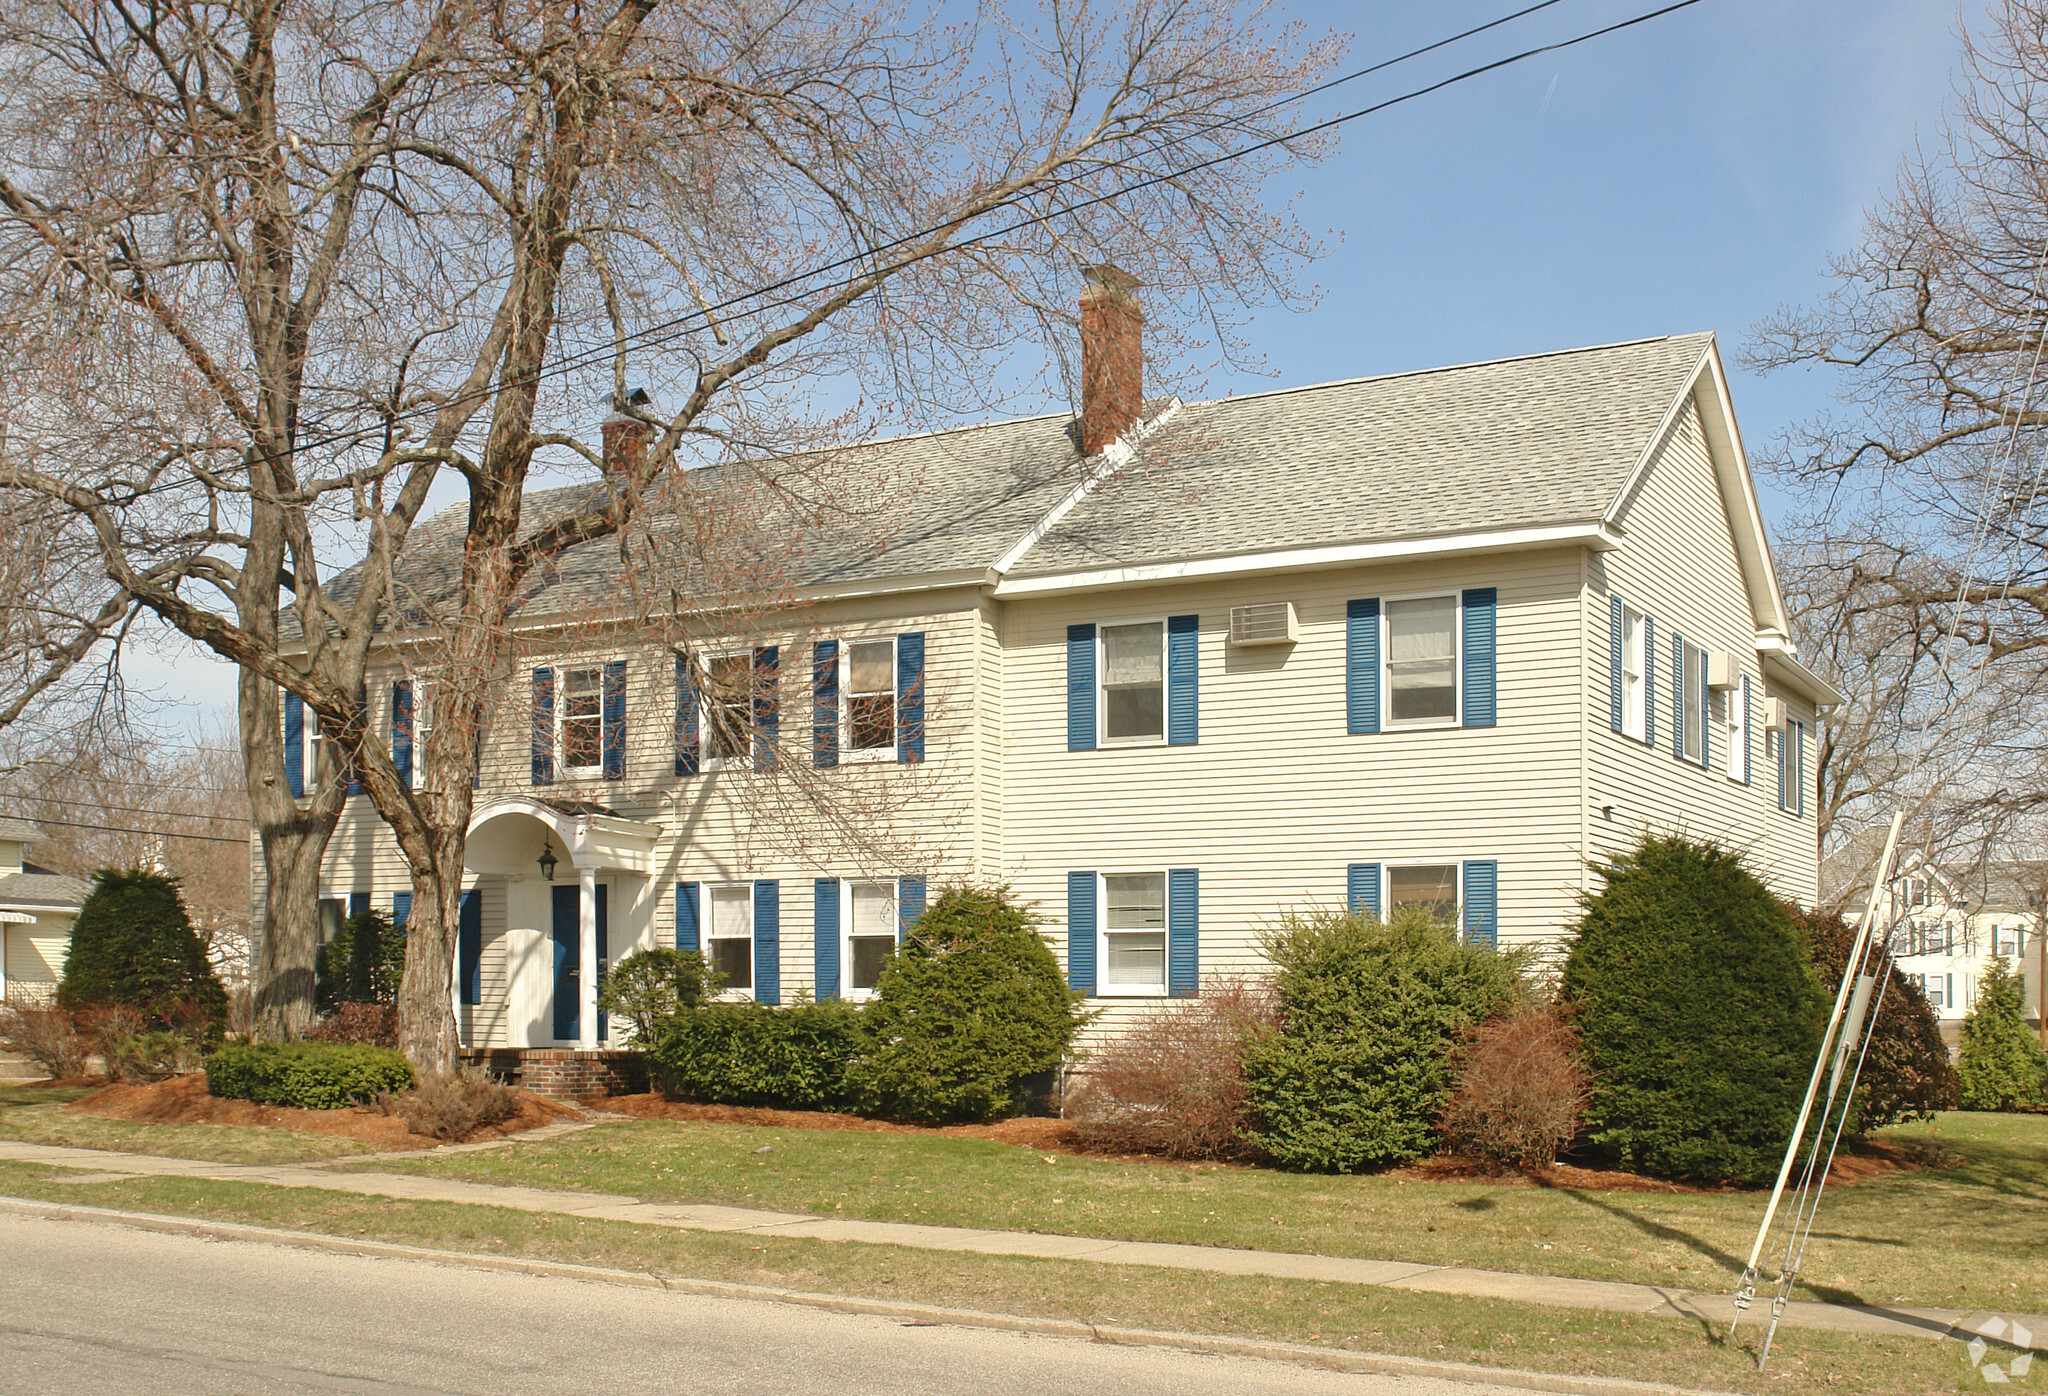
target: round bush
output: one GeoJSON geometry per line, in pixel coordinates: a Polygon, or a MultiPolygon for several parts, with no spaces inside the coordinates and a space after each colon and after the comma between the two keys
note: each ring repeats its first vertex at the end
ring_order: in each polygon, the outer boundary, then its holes
{"type": "Polygon", "coordinates": [[[1786,908],[1726,848],[1673,836],[1646,839],[1635,852],[1603,871],[1604,889],[1588,898],[1563,975],[1561,990],[1580,1032],[1594,1087],[1585,1118],[1593,1144],[1624,1169],[1668,1177],[1753,1182],[1774,1172],[1785,1148],[1825,1025],[1829,1002],[1811,965],[1807,945],[1786,908]]]}
{"type": "Polygon", "coordinates": [[[1980,985],[1977,1003],[1963,1024],[1961,1049],[1956,1068],[1962,1109],[2004,1112],[2048,1103],[2048,1064],[2037,1036],[2025,1023],[2024,986],[2009,970],[2005,958],[1998,957],[1980,985]]]}
{"type": "Polygon", "coordinates": [[[663,1025],[675,1016],[702,1007],[723,983],[700,952],[656,947],[628,955],[611,967],[600,983],[597,1005],[601,1011],[624,1020],[634,1046],[649,1048],[658,1041],[663,1025]]]}
{"type": "Polygon", "coordinates": [[[1290,917],[1264,941],[1275,967],[1282,1027],[1248,1047],[1244,1069],[1256,1124],[1250,1136],[1281,1167],[1303,1171],[1344,1172],[1405,1162],[1427,1152],[1452,1083],[1454,1050],[1469,1030],[1507,1005],[1517,992],[1519,959],[1460,942],[1454,930],[1418,909],[1403,909],[1384,923],[1368,915],[1327,912],[1290,917]]]}
{"type": "MultiPolygon", "coordinates": [[[[1880,957],[1887,977],[1882,1004],[1871,1024],[1851,1124],[1859,1134],[1907,1120],[1931,1118],[1934,1112],[1956,1106],[1956,1076],[1934,1015],[1921,990],[1895,969],[1888,955],[1880,957]]],[[[1824,993],[1832,993],[1839,982],[1854,942],[1855,931],[1838,913],[1794,913],[1795,921],[1807,938],[1824,993]]]]}
{"type": "Polygon", "coordinates": [[[933,900],[880,975],[875,998],[865,1008],[868,1050],[850,1069],[850,1082],[863,1113],[919,1122],[982,1120],[1017,1113],[1025,1105],[1024,1079],[1058,1065],[1085,1018],[1029,912],[1012,901],[1006,888],[949,888],[933,900]]]}
{"type": "Polygon", "coordinates": [[[226,1017],[227,996],[184,909],[176,880],[155,872],[104,868],[97,875],[74,924],[58,996],[61,1008],[76,1009],[118,1005],[137,1009],[159,1027],[174,1017],[182,1021],[198,1018],[208,1036],[217,1037],[226,1017]]]}

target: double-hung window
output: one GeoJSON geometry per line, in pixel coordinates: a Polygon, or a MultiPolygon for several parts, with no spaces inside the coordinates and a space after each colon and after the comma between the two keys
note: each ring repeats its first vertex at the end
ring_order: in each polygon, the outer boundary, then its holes
{"type": "Polygon", "coordinates": [[[592,776],[602,773],[604,746],[603,670],[600,666],[562,669],[562,693],[558,705],[559,722],[558,747],[565,772],[570,775],[592,776]]]}
{"type": "Polygon", "coordinates": [[[1622,622],[1622,731],[1640,742],[1647,740],[1647,705],[1645,683],[1646,640],[1644,615],[1623,605],[1621,612],[1622,622]]]}
{"type": "Polygon", "coordinates": [[[711,967],[723,977],[723,991],[750,992],[753,988],[753,889],[747,884],[711,885],[706,889],[709,905],[706,946],[711,967]]]}
{"type": "Polygon", "coordinates": [[[750,651],[711,655],[706,662],[703,690],[703,754],[706,764],[713,766],[746,759],[751,751],[753,732],[753,661],[750,651]]]}
{"type": "Polygon", "coordinates": [[[1101,626],[1101,718],[1104,743],[1144,743],[1165,740],[1165,623],[1163,619],[1101,626]]]}
{"type": "Polygon", "coordinates": [[[1389,913],[1411,906],[1423,908],[1433,919],[1446,924],[1455,924],[1459,906],[1459,864],[1388,864],[1387,869],[1387,900],[1389,913]]]}
{"type": "Polygon", "coordinates": [[[1679,670],[1673,677],[1680,686],[1679,709],[1682,721],[1681,750],[1685,760],[1700,764],[1705,763],[1706,717],[1706,671],[1704,651],[1688,642],[1680,645],[1679,670]]]}
{"type": "Polygon", "coordinates": [[[1164,995],[1167,987],[1167,880],[1163,871],[1131,874],[1106,874],[1102,879],[1102,978],[1098,992],[1107,995],[1164,995]]]}
{"type": "Polygon", "coordinates": [[[842,647],[844,669],[843,682],[845,725],[842,750],[849,755],[869,752],[894,754],[897,743],[897,641],[893,638],[847,641],[842,647]]]}
{"type": "Polygon", "coordinates": [[[1455,594],[1394,600],[1385,604],[1387,725],[1448,725],[1458,719],[1458,644],[1459,600],[1455,594]]]}
{"type": "Polygon", "coordinates": [[[871,994],[877,986],[882,967],[898,946],[898,890],[894,882],[851,882],[847,890],[846,945],[842,962],[846,967],[845,991],[850,998],[871,994]]]}

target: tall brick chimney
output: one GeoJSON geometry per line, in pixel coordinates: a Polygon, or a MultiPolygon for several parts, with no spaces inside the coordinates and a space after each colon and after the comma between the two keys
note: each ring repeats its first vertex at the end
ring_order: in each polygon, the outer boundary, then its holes
{"type": "Polygon", "coordinates": [[[1084,285],[1080,299],[1082,362],[1081,450],[1085,457],[1098,453],[1137,423],[1142,413],[1143,348],[1142,343],[1143,312],[1132,292],[1140,283],[1133,276],[1112,265],[1083,265],[1084,285]]]}
{"type": "Polygon", "coordinates": [[[624,407],[611,413],[602,424],[602,453],[607,476],[632,476],[644,463],[651,432],[648,425],[625,409],[644,410],[652,405],[651,396],[643,389],[630,389],[624,407]]]}

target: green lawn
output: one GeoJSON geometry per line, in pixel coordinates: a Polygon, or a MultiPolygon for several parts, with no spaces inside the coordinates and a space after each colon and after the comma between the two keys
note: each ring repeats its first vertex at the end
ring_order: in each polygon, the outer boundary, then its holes
{"type": "Polygon", "coordinates": [[[1813,1396],[1848,1390],[1863,1396],[1916,1396],[1983,1389],[1959,1343],[1918,1338],[1881,1338],[1790,1330],[1782,1332],[1768,1373],[1756,1373],[1752,1356],[1761,1325],[1751,1325],[1734,1346],[1699,1323],[1338,1285],[1010,1257],[987,1257],[784,1238],[702,1233],[483,1207],[402,1201],[241,1183],[164,1178],[84,1185],[59,1182],[53,1171],[0,1162],[0,1193],[431,1246],[451,1250],[571,1261],[672,1277],[702,1278],[1128,1327],[1250,1337],[1514,1368],[1661,1381],[1692,1389],[1813,1396]]]}
{"type": "Polygon", "coordinates": [[[266,1164],[314,1161],[374,1152],[374,1147],[341,1138],[273,1128],[195,1124],[162,1124],[110,1119],[63,1109],[62,1104],[89,1091],[8,1088],[0,1091],[0,1138],[50,1145],[109,1150],[228,1163],[266,1164]]]}
{"type": "MultiPolygon", "coordinates": [[[[633,1121],[608,1124],[548,1142],[470,1154],[379,1163],[369,1167],[483,1181],[630,1194],[647,1200],[717,1202],[862,1218],[1357,1256],[1717,1289],[1732,1287],[1761,1215],[1762,1195],[1621,1193],[1285,1174],[1244,1168],[1126,1163],[1046,1154],[990,1142],[936,1136],[633,1121]]],[[[1830,1188],[1806,1260],[1804,1293],[1831,1301],[2041,1310],[2041,1256],[2048,1253],[2048,1117],[1954,1114],[1887,1134],[1938,1152],[1944,1166],[1830,1188]]]]}

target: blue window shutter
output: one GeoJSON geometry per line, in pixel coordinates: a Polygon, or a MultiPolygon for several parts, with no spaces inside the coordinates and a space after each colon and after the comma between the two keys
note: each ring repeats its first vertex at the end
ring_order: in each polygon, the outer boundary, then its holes
{"type": "Polygon", "coordinates": [[[626,742],[626,661],[614,660],[604,666],[602,677],[602,777],[608,780],[621,780],[624,774],[626,742]]]}
{"type": "Polygon", "coordinates": [[[304,798],[306,791],[304,760],[305,736],[304,703],[298,694],[287,692],[283,698],[284,722],[284,756],[288,789],[293,798],[304,798]]]}
{"type": "Polygon", "coordinates": [[[1651,746],[1656,742],[1656,712],[1655,679],[1657,668],[1656,634],[1654,618],[1645,615],[1643,622],[1643,665],[1644,741],[1651,746]]]}
{"type": "Polygon", "coordinates": [[[816,642],[813,647],[812,681],[813,697],[813,737],[812,758],[815,768],[835,768],[839,761],[840,706],[839,701],[839,644],[835,639],[816,642]]]}
{"type": "Polygon", "coordinates": [[[905,763],[921,763],[925,755],[924,693],[925,689],[925,635],[920,631],[897,636],[897,681],[898,761],[905,763]]]}
{"type": "Polygon", "coordinates": [[[1347,866],[1347,908],[1350,912],[1379,918],[1381,909],[1381,865],[1377,863],[1358,863],[1347,866]]]}
{"type": "Polygon", "coordinates": [[[1743,747],[1741,755],[1742,784],[1749,786],[1752,782],[1752,746],[1753,738],[1752,725],[1753,711],[1750,677],[1744,674],[1741,686],[1743,747]]]}
{"type": "Polygon", "coordinates": [[[1071,989],[1086,995],[1094,995],[1096,987],[1098,928],[1098,881],[1096,872],[1068,873],[1068,978],[1071,989]]]}
{"type": "Polygon", "coordinates": [[[700,885],[695,882],[678,882],[675,889],[676,903],[675,947],[680,951],[700,951],[702,946],[700,912],[700,885]]]}
{"type": "Polygon", "coordinates": [[[1345,679],[1346,691],[1347,731],[1351,734],[1369,734],[1380,732],[1380,609],[1377,597],[1347,601],[1347,646],[1345,679]]]}
{"type": "Polygon", "coordinates": [[[476,1005],[482,1002],[481,986],[482,910],[480,890],[473,888],[462,893],[458,905],[458,976],[460,1001],[465,1004],[476,1005]]]}
{"type": "Polygon", "coordinates": [[[1611,729],[1618,733],[1624,731],[1624,604],[1619,596],[1611,596],[1610,601],[1610,648],[1611,666],[1610,681],[1611,729]]]}
{"type": "Polygon", "coordinates": [[[1169,744],[1196,744],[1199,739],[1198,663],[1199,659],[1199,617],[1195,615],[1169,617],[1166,624],[1167,738],[1169,744]]]}
{"type": "Polygon", "coordinates": [[[349,917],[353,918],[367,913],[371,908],[371,894],[367,892],[351,892],[348,897],[347,907],[349,917]]]}
{"type": "Polygon", "coordinates": [[[1067,629],[1067,717],[1068,749],[1072,751],[1095,750],[1097,745],[1096,698],[1096,627],[1092,624],[1073,624],[1067,629]]]}
{"type": "Polygon", "coordinates": [[[532,783],[538,785],[552,784],[554,780],[554,675],[551,667],[532,670],[532,703],[531,726],[532,783]]]}
{"type": "Polygon", "coordinates": [[[414,733],[412,683],[408,680],[397,680],[392,687],[392,732],[391,755],[401,784],[407,789],[413,788],[412,772],[414,733]]]}
{"type": "Polygon", "coordinates": [[[840,881],[835,878],[819,878],[814,881],[814,956],[815,998],[821,1001],[840,998],[841,990],[840,933],[840,881]]]}
{"type": "MultiPolygon", "coordinates": [[[[366,743],[371,734],[370,715],[367,700],[367,685],[359,686],[358,699],[358,709],[363,725],[366,743]]],[[[347,795],[357,795],[364,792],[355,763],[351,760],[348,764],[348,780],[347,795]]]]}
{"type": "Polygon", "coordinates": [[[779,738],[779,649],[775,646],[761,646],[753,650],[753,690],[752,704],[755,766],[758,771],[777,769],[779,738]]]}
{"type": "Polygon", "coordinates": [[[923,876],[909,876],[898,879],[898,943],[902,942],[925,912],[927,903],[927,882],[923,876]]]}
{"type": "Polygon", "coordinates": [[[700,768],[699,707],[693,671],[693,662],[688,654],[678,651],[674,656],[675,680],[675,748],[674,771],[677,776],[696,775],[700,768]]]}
{"type": "Polygon", "coordinates": [[[1498,948],[1498,861],[1490,860],[1466,860],[1463,865],[1463,923],[1465,938],[1468,944],[1498,948]]]}
{"type": "Polygon", "coordinates": [[[1490,727],[1497,724],[1496,644],[1497,588],[1473,588],[1463,591],[1462,709],[1464,727],[1490,727]]]}
{"type": "Polygon", "coordinates": [[[408,922],[414,894],[407,892],[398,892],[393,894],[392,925],[396,928],[403,928],[408,922]]]}
{"type": "Polygon", "coordinates": [[[1168,995],[1187,999],[1199,994],[1199,875],[1197,869],[1170,869],[1167,874],[1168,995]]]}
{"type": "Polygon", "coordinates": [[[753,883],[754,922],[755,994],[757,1001],[773,1005],[780,1003],[779,884],[776,880],[758,880],[753,883]]]}
{"type": "MultiPolygon", "coordinates": [[[[1682,757],[1683,729],[1683,681],[1682,664],[1683,636],[1674,631],[1669,644],[1672,667],[1669,687],[1670,691],[1668,716],[1670,720],[1670,739],[1674,756],[1682,757]]],[[[1646,661],[1646,666],[1660,662],[1653,653],[1646,661]]]]}

